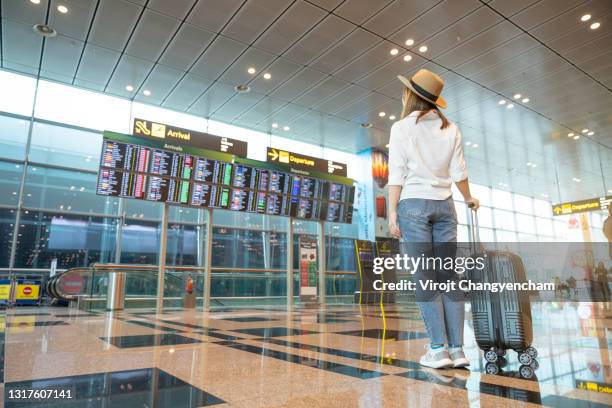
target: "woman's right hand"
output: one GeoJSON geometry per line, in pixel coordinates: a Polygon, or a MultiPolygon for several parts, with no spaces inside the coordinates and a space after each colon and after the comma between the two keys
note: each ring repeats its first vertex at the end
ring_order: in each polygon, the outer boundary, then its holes
{"type": "Polygon", "coordinates": [[[401,233],[398,224],[398,220],[397,213],[390,213],[389,216],[389,231],[393,237],[397,238],[401,238],[401,233]]]}
{"type": "Polygon", "coordinates": [[[479,200],[475,198],[471,197],[465,201],[469,208],[475,211],[477,211],[480,205],[479,200]]]}

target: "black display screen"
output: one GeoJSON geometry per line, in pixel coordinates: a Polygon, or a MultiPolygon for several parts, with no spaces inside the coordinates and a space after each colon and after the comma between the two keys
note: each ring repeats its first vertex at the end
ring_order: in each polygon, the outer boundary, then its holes
{"type": "Polygon", "coordinates": [[[104,138],[96,191],[99,195],[123,197],[199,207],[209,207],[273,215],[290,216],[303,219],[351,223],[355,191],[354,187],[306,176],[259,168],[238,163],[230,163],[182,153],[119,142],[104,138]]]}
{"type": "Polygon", "coordinates": [[[271,192],[285,195],[289,194],[289,181],[290,175],[286,173],[275,171],[270,171],[269,187],[269,191],[271,192]]]}

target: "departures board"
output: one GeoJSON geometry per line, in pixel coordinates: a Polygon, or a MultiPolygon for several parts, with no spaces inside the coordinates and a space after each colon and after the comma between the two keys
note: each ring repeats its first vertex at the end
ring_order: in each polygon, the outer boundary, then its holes
{"type": "Polygon", "coordinates": [[[281,171],[210,159],[203,157],[117,141],[104,138],[96,194],[137,199],[195,207],[208,207],[264,214],[290,216],[295,218],[345,223],[352,223],[355,186],[281,171]]]}

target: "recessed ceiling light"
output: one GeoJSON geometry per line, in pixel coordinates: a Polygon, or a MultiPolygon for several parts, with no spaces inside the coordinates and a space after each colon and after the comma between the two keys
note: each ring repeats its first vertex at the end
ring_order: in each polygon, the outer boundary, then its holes
{"type": "Polygon", "coordinates": [[[406,54],[403,58],[404,61],[407,62],[411,61],[412,60],[412,56],[408,54],[406,54]]]}
{"type": "Polygon", "coordinates": [[[34,32],[44,37],[48,38],[55,37],[57,34],[56,30],[49,26],[44,24],[37,24],[32,27],[32,28],[34,32]]]}
{"type": "Polygon", "coordinates": [[[588,132],[589,130],[590,129],[586,128],[581,131],[583,134],[588,132]]]}
{"type": "Polygon", "coordinates": [[[575,134],[572,132],[571,132],[566,135],[569,137],[573,137],[575,134]]]}
{"type": "Polygon", "coordinates": [[[506,106],[507,108],[508,109],[512,109],[514,106],[515,105],[511,103],[506,106]]]}
{"type": "Polygon", "coordinates": [[[471,146],[474,148],[478,148],[479,146],[479,145],[475,143],[471,146]]]}
{"type": "Polygon", "coordinates": [[[531,100],[528,98],[523,98],[522,101],[522,103],[527,103],[531,100]]]}
{"type": "Polygon", "coordinates": [[[290,127],[288,126],[284,126],[283,129],[285,131],[289,131],[290,129],[290,127]]]}
{"type": "Polygon", "coordinates": [[[527,166],[531,166],[532,164],[532,162],[527,162],[526,164],[527,166]]]}
{"type": "Polygon", "coordinates": [[[387,114],[385,112],[379,112],[379,117],[383,117],[387,114]]]}
{"type": "Polygon", "coordinates": [[[390,145],[388,144],[387,143],[385,147],[388,149],[390,145]]]}
{"type": "Polygon", "coordinates": [[[407,39],[405,43],[407,46],[411,46],[415,44],[413,43],[416,42],[412,39],[407,39]]]}
{"type": "Polygon", "coordinates": [[[514,99],[518,99],[521,98],[521,94],[519,93],[515,94],[513,97],[514,99]]]}
{"type": "Polygon", "coordinates": [[[537,167],[537,164],[533,163],[532,166],[533,168],[537,167]]]}
{"type": "Polygon", "coordinates": [[[143,93],[145,96],[149,96],[151,95],[151,91],[146,89],[144,91],[143,89],[143,93]]]}
{"type": "Polygon", "coordinates": [[[249,67],[247,71],[248,73],[252,75],[256,73],[256,69],[253,67],[249,67]]]}
{"type": "Polygon", "coordinates": [[[596,22],[590,25],[590,29],[594,30],[599,28],[601,24],[598,22],[596,22]]]}
{"type": "Polygon", "coordinates": [[[473,143],[470,141],[466,141],[465,144],[467,146],[469,146],[473,143]]]}
{"type": "Polygon", "coordinates": [[[586,134],[589,136],[593,136],[594,134],[594,132],[592,131],[590,131],[586,134]]]}
{"type": "Polygon", "coordinates": [[[278,124],[276,123],[272,123],[272,128],[278,128],[278,124]]]}
{"type": "Polygon", "coordinates": [[[40,4],[40,0],[30,0],[31,3],[36,4],[40,4]]]}
{"type": "Polygon", "coordinates": [[[267,80],[271,79],[271,74],[269,73],[264,73],[263,78],[267,80]]]}
{"type": "Polygon", "coordinates": [[[127,85],[125,88],[128,92],[132,92],[134,89],[135,88],[131,85],[127,85]]]}
{"type": "Polygon", "coordinates": [[[400,51],[396,48],[394,48],[390,50],[390,54],[393,55],[397,55],[399,52],[400,51]]]}
{"type": "Polygon", "coordinates": [[[586,14],[582,16],[581,19],[582,22],[585,22],[591,19],[591,15],[590,14],[586,14]]]}
{"type": "Polygon", "coordinates": [[[235,86],[234,89],[237,93],[247,93],[250,91],[250,87],[248,85],[244,84],[239,84],[235,86]]]}
{"type": "Polygon", "coordinates": [[[503,99],[498,102],[499,105],[503,105],[506,104],[506,100],[503,99]]]}
{"type": "Polygon", "coordinates": [[[394,115],[392,115],[390,116],[389,117],[390,120],[395,120],[396,118],[396,116],[394,115]]]}
{"type": "Polygon", "coordinates": [[[577,135],[573,136],[574,141],[575,140],[578,140],[580,137],[580,135],[577,135]]]}
{"type": "Polygon", "coordinates": [[[548,194],[542,193],[541,196],[545,198],[548,198],[549,197],[548,194]]]}
{"type": "Polygon", "coordinates": [[[573,181],[578,182],[578,183],[582,181],[581,180],[580,178],[573,178],[573,181]]]}
{"type": "Polygon", "coordinates": [[[424,45],[420,47],[419,50],[421,53],[425,53],[428,49],[428,47],[424,45]]]}
{"type": "Polygon", "coordinates": [[[58,5],[57,8],[57,9],[60,13],[65,14],[68,12],[68,8],[66,6],[62,5],[58,5]]]}

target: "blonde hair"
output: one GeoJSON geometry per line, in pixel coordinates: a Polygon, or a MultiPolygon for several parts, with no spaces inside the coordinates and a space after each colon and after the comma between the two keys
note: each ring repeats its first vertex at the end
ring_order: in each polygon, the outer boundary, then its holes
{"type": "Polygon", "coordinates": [[[436,111],[442,122],[440,129],[444,129],[448,127],[450,123],[443,113],[439,109],[436,105],[424,99],[407,87],[405,86],[402,97],[403,107],[400,119],[403,119],[413,112],[420,111],[417,117],[416,124],[423,116],[432,111],[436,111]]]}

